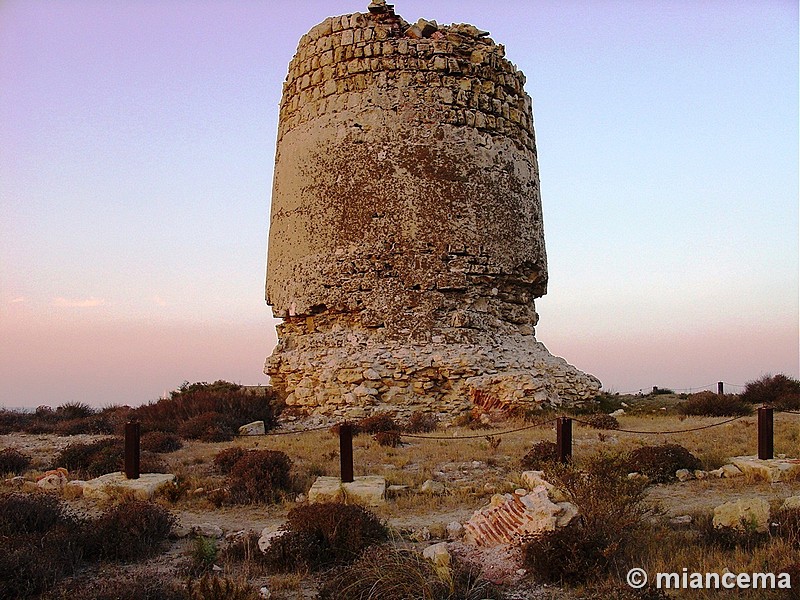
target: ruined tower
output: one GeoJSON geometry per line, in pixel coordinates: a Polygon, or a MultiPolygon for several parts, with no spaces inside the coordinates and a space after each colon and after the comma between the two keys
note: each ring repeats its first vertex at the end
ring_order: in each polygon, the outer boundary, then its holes
{"type": "Polygon", "coordinates": [[[533,301],[547,292],[547,268],[531,100],[524,90],[525,77],[504,56],[504,48],[472,25],[440,26],[422,19],[410,26],[382,1],[375,1],[367,13],[328,18],[303,36],[289,68],[281,100],[269,237],[266,297],[280,323],[277,345],[264,370],[287,403],[311,413],[354,416],[380,409],[457,412],[477,401],[503,407],[555,404],[591,398],[598,392],[601,382],[552,355],[533,337],[537,318],[533,301]]]}

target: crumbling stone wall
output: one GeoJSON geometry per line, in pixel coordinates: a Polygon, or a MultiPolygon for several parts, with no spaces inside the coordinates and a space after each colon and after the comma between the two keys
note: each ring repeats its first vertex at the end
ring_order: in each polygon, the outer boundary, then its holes
{"type": "Polygon", "coordinates": [[[279,342],[265,369],[289,405],[305,407],[309,412],[347,414],[354,408],[420,406],[449,412],[469,405],[469,389],[484,389],[530,405],[592,397],[600,383],[549,354],[533,337],[537,317],[533,300],[547,292],[547,269],[531,102],[524,90],[524,76],[504,56],[504,48],[472,25],[441,26],[422,20],[411,27],[383,2],[372,2],[369,13],[328,18],[302,37],[284,84],[277,145],[267,272],[267,301],[284,321],[278,328],[279,342]]]}

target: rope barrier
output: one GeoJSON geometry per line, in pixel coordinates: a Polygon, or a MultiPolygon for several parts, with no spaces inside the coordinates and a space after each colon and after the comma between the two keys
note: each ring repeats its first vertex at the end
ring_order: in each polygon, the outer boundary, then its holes
{"type": "MultiPolygon", "coordinates": [[[[747,415],[741,415],[718,423],[692,428],[679,430],[665,431],[645,431],[622,429],[614,429],[615,432],[632,433],[650,435],[666,435],[691,432],[703,430],[727,424],[736,421],[745,417],[747,415]]],[[[589,422],[577,419],[572,419],[575,421],[582,424],[592,426],[589,422]]]]}
{"type": "Polygon", "coordinates": [[[333,425],[326,425],[313,428],[291,431],[284,431],[276,432],[272,431],[261,434],[260,433],[254,434],[237,434],[237,437],[264,437],[273,436],[290,435],[295,434],[299,435],[312,432],[330,429],[333,425]]]}
{"type": "Polygon", "coordinates": [[[400,433],[401,437],[420,439],[439,440],[447,440],[451,441],[469,439],[485,438],[488,436],[499,436],[526,430],[556,422],[555,418],[549,420],[535,423],[530,425],[506,431],[496,432],[487,430],[487,433],[481,434],[461,436],[428,436],[413,434],[400,433]]]}

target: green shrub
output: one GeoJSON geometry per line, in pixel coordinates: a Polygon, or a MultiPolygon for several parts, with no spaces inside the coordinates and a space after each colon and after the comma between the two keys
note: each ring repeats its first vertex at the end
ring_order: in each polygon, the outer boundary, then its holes
{"type": "Polygon", "coordinates": [[[741,396],[743,401],[753,404],[762,404],[771,405],[781,410],[800,410],[800,380],[781,374],[776,375],[766,375],[754,381],[747,382],[741,396]]]}
{"type": "Polygon", "coordinates": [[[663,444],[656,446],[644,446],[631,451],[628,455],[626,461],[626,467],[628,471],[634,471],[644,474],[654,483],[663,483],[674,480],[676,470],[685,469],[692,471],[702,468],[701,462],[683,446],[675,444],[663,444]]]}
{"type": "Polygon", "coordinates": [[[594,429],[609,430],[615,430],[619,429],[619,423],[617,419],[609,414],[595,414],[586,418],[586,424],[594,429]]]}
{"type": "Polygon", "coordinates": [[[388,537],[388,530],[373,513],[360,506],[337,503],[317,503],[295,507],[289,513],[287,522],[284,526],[285,533],[273,540],[266,553],[265,559],[272,569],[277,571],[320,570],[336,565],[341,565],[354,561],[363,550],[372,545],[385,541],[388,537]]]}
{"type": "Polygon", "coordinates": [[[230,472],[229,481],[230,498],[233,502],[241,504],[277,501],[283,492],[289,491],[291,484],[290,474],[292,462],[286,454],[280,451],[264,450],[247,451],[233,466],[230,472]]]}
{"type": "Polygon", "coordinates": [[[753,410],[752,405],[742,400],[738,395],[730,394],[720,395],[710,391],[705,391],[689,395],[685,402],[680,404],[679,409],[682,413],[688,415],[711,416],[740,416],[752,414],[753,410]]]}
{"type": "Polygon", "coordinates": [[[523,562],[540,581],[580,583],[599,577],[618,567],[627,547],[635,542],[648,508],[644,503],[645,483],[627,478],[624,456],[598,455],[588,459],[582,471],[571,463],[552,463],[545,468],[545,478],[560,490],[568,500],[578,507],[579,517],[567,526],[526,537],[522,545],[523,562]]]}
{"type": "Polygon", "coordinates": [[[547,441],[542,441],[533,445],[531,449],[525,455],[521,460],[521,465],[524,470],[541,470],[553,463],[557,462],[558,458],[558,448],[555,443],[547,441]]]}
{"type": "Polygon", "coordinates": [[[29,467],[32,459],[27,455],[22,453],[15,449],[11,448],[5,448],[0,453],[0,474],[7,474],[12,473],[18,475],[26,471],[29,467]]]}
{"type": "Polygon", "coordinates": [[[189,572],[191,576],[195,576],[211,571],[217,558],[219,551],[216,539],[203,536],[198,536],[192,540],[187,551],[190,561],[189,572]]]}
{"type": "Polygon", "coordinates": [[[477,573],[453,560],[449,576],[438,572],[433,564],[416,551],[396,548],[390,545],[380,545],[369,548],[352,564],[336,569],[325,580],[318,596],[320,600],[421,600],[500,600],[503,596],[499,587],[479,577],[477,573]]]}

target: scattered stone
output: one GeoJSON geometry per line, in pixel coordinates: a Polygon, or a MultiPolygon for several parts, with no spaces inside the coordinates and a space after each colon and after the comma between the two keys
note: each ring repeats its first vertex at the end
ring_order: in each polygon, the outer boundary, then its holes
{"type": "Polygon", "coordinates": [[[5,480],[5,484],[11,487],[20,488],[24,485],[25,481],[26,481],[24,477],[20,476],[16,476],[5,480]]]}
{"type": "Polygon", "coordinates": [[[766,460],[762,460],[755,456],[743,456],[729,459],[734,467],[746,475],[761,479],[768,482],[775,483],[783,481],[790,481],[800,475],[800,459],[775,458],[766,460]]]}
{"type": "Polygon", "coordinates": [[[726,464],[721,467],[722,471],[722,477],[727,478],[733,478],[742,476],[742,471],[733,464],[726,464]]]}
{"type": "Polygon", "coordinates": [[[446,526],[446,530],[448,539],[457,539],[461,537],[464,533],[464,528],[462,524],[457,521],[453,521],[446,526]]]}
{"type": "Polygon", "coordinates": [[[676,471],[675,475],[679,482],[684,482],[693,479],[694,477],[693,473],[686,469],[680,469],[676,471]]]}
{"type": "Polygon", "coordinates": [[[148,500],[163,487],[173,484],[175,478],[175,474],[144,473],[137,479],[127,479],[123,472],[114,472],[86,481],[83,485],[83,497],[103,500],[107,500],[115,494],[129,492],[133,494],[135,498],[142,500],[148,500]]]}
{"type": "Polygon", "coordinates": [[[688,515],[680,515],[682,516],[677,516],[670,519],[670,524],[675,525],[686,525],[691,524],[693,520],[692,516],[688,515]]]}
{"type": "Polygon", "coordinates": [[[447,542],[442,542],[426,547],[423,551],[423,557],[431,561],[439,574],[445,577],[449,575],[451,558],[448,548],[447,542]]]}
{"type": "Polygon", "coordinates": [[[707,479],[709,475],[710,474],[706,471],[698,469],[694,471],[694,475],[696,479],[701,480],[707,479]]]}
{"type": "Polygon", "coordinates": [[[628,473],[627,477],[629,480],[633,480],[646,482],[649,481],[649,477],[647,475],[637,472],[630,472],[632,473],[628,473]]]}
{"type": "Polygon", "coordinates": [[[45,472],[45,473],[37,478],[36,484],[39,489],[46,491],[61,491],[68,482],[68,471],[63,468],[58,468],[58,469],[45,472]]]}
{"type": "Polygon", "coordinates": [[[609,414],[611,415],[610,416],[617,418],[616,417],[622,416],[625,414],[625,410],[623,409],[619,409],[609,414]]]}
{"type": "Polygon", "coordinates": [[[706,472],[711,477],[722,478],[724,474],[724,470],[721,466],[720,468],[706,472]]]}
{"type": "Polygon", "coordinates": [[[761,498],[747,498],[725,503],[715,507],[713,515],[713,527],[718,528],[726,527],[742,531],[748,531],[767,532],[769,525],[770,510],[768,501],[761,498]]]}
{"type": "Polygon", "coordinates": [[[297,503],[302,503],[306,502],[309,498],[305,494],[301,493],[296,496],[295,501],[297,503]]]}
{"type": "Polygon", "coordinates": [[[445,493],[446,489],[444,483],[435,481],[429,479],[424,482],[420,488],[420,491],[423,493],[435,495],[441,495],[445,493]]]}
{"type": "Polygon", "coordinates": [[[466,542],[479,546],[493,546],[501,544],[510,544],[523,535],[549,530],[567,525],[577,514],[577,508],[569,502],[554,503],[549,499],[547,486],[541,485],[523,495],[513,494],[498,495],[493,496],[488,506],[478,509],[464,526],[466,542]]]}
{"type": "Polygon", "coordinates": [[[410,486],[406,485],[393,484],[388,486],[386,491],[389,497],[396,497],[404,494],[410,491],[410,486]]]}
{"type": "Polygon", "coordinates": [[[792,496],[785,499],[781,507],[781,510],[800,510],[800,496],[792,496]]]}
{"type": "Polygon", "coordinates": [[[239,427],[238,432],[240,436],[251,436],[264,435],[266,431],[265,424],[263,420],[259,420],[243,425],[239,427]]]}
{"type": "Polygon", "coordinates": [[[170,537],[177,539],[183,539],[191,535],[192,529],[178,521],[172,528],[170,532],[170,537]]]}
{"type": "Polygon", "coordinates": [[[273,541],[286,533],[286,530],[275,530],[268,527],[263,529],[260,537],[258,541],[258,546],[262,553],[266,553],[273,541]]]}
{"type": "Polygon", "coordinates": [[[413,540],[421,542],[424,541],[429,541],[431,538],[431,532],[427,526],[424,526],[421,528],[414,529],[410,536],[413,540]]]}
{"type": "Polygon", "coordinates": [[[191,527],[191,533],[196,536],[208,538],[219,539],[224,536],[224,531],[220,526],[212,523],[202,523],[191,527]]]}

